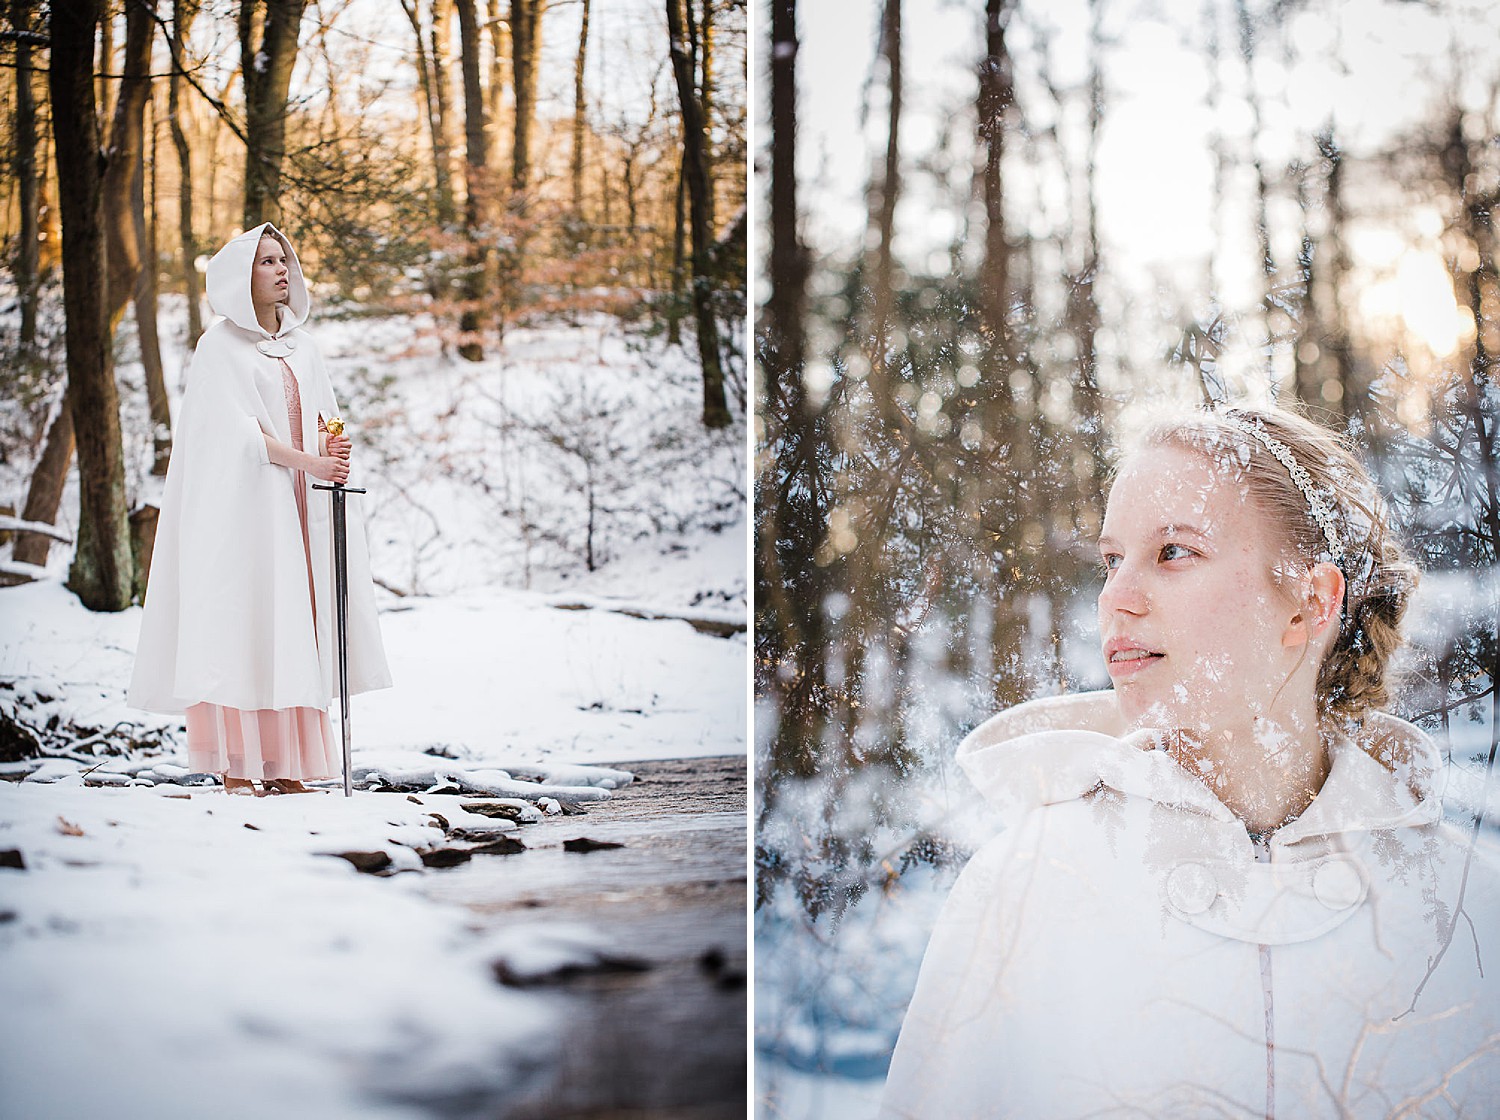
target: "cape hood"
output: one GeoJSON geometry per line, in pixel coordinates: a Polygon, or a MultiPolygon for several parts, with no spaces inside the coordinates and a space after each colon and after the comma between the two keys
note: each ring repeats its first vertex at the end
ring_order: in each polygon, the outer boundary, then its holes
{"type": "Polygon", "coordinates": [[[275,337],[264,330],[257,319],[251,297],[251,276],[257,249],[262,238],[269,235],[279,240],[286,252],[288,268],[288,296],[281,308],[280,327],[275,336],[285,335],[305,323],[310,313],[310,297],[298,257],[289,238],[268,222],[246,231],[230,241],[213,256],[206,268],[206,293],[212,309],[240,328],[263,337],[275,337]]]}

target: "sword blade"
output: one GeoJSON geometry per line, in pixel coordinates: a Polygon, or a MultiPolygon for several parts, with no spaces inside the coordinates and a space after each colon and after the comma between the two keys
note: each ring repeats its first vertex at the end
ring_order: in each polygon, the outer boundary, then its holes
{"type": "Polygon", "coordinates": [[[338,484],[328,485],[313,483],[314,488],[329,491],[332,498],[337,654],[339,687],[344,791],[346,797],[352,797],[352,763],[348,671],[348,579],[346,505],[347,493],[365,493],[364,489],[350,489],[338,484]]]}

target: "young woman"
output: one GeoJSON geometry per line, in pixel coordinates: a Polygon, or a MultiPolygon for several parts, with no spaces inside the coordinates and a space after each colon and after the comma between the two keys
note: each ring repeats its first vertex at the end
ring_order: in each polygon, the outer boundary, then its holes
{"type": "Polygon", "coordinates": [[[1443,824],[1435,790],[1441,759],[1423,732],[1385,713],[1388,664],[1416,573],[1387,531],[1371,478],[1325,429],[1283,411],[1226,410],[1159,424],[1120,465],[1099,542],[1106,582],[1099,599],[1100,640],[1114,690],[1031,702],[982,723],[959,748],[959,763],[1003,816],[1006,829],[977,852],[955,885],[930,942],[890,1069],[883,1106],[885,1117],[1474,1117],[1494,1115],[1500,1101],[1500,869],[1491,846],[1443,824]]]}
{"type": "MultiPolygon", "coordinates": [[[[331,523],[328,498],[310,489],[312,479],[343,483],[349,476],[350,442],[328,432],[325,421],[339,412],[320,354],[303,328],[311,303],[297,257],[287,238],[267,222],[231,240],[209,263],[205,282],[210,303],[223,318],[204,332],[192,360],[167,475],[129,701],[138,708],[186,713],[189,765],[195,770],[220,773],[231,792],[307,792],[304,780],[337,775],[341,762],[326,710],[336,688],[331,523]]],[[[366,543],[356,500],[349,509],[349,668],[351,694],[390,685],[375,610],[366,543]]]]}

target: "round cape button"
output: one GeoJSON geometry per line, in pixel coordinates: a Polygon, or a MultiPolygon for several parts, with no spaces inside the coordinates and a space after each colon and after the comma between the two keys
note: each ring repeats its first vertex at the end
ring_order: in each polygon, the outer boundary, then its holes
{"type": "Polygon", "coordinates": [[[1202,863],[1190,862],[1179,865],[1171,871],[1166,882],[1166,895],[1171,905],[1184,914],[1194,915],[1202,913],[1211,907],[1218,895],[1217,883],[1212,873],[1202,863]]]}
{"type": "Polygon", "coordinates": [[[1328,860],[1315,871],[1313,878],[1313,891],[1318,900],[1332,910],[1344,910],[1359,902],[1363,894],[1363,881],[1357,869],[1346,860],[1328,860]]]}

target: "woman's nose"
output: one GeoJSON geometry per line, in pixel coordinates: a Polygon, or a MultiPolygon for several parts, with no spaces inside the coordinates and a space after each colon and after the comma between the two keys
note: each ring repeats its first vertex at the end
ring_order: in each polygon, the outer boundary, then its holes
{"type": "Polygon", "coordinates": [[[1098,606],[1100,614],[1124,613],[1134,615],[1143,615],[1149,611],[1149,597],[1141,579],[1134,566],[1122,561],[1109,577],[1099,595],[1098,606]]]}

